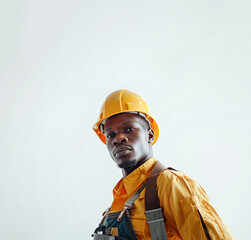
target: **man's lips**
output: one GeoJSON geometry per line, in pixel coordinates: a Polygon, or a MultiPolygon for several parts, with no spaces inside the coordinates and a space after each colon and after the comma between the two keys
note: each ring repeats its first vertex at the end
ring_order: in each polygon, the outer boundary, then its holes
{"type": "Polygon", "coordinates": [[[120,155],[121,154],[124,152],[125,153],[127,153],[127,151],[131,151],[133,149],[131,147],[127,146],[120,146],[116,148],[115,149],[113,152],[114,156],[118,154],[120,155]]]}

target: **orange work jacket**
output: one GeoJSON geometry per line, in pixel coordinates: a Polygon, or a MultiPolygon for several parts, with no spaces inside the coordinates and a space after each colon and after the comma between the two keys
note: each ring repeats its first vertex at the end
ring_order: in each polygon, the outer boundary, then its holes
{"type": "MultiPolygon", "coordinates": [[[[207,227],[211,240],[231,240],[235,238],[232,235],[228,230],[212,206],[210,205],[208,197],[200,185],[195,181],[181,172],[168,170],[164,170],[157,179],[157,185],[158,195],[165,220],[167,234],[168,240],[207,240],[198,211],[198,209],[207,227]]],[[[157,160],[155,158],[151,158],[139,167],[117,183],[113,190],[114,199],[111,207],[110,212],[122,211],[125,203],[147,179],[149,176],[153,167],[157,160]]],[[[133,207],[130,212],[131,219],[134,230],[139,240],[150,240],[151,237],[145,214],[145,188],[141,193],[139,198],[135,202],[133,207]]]]}

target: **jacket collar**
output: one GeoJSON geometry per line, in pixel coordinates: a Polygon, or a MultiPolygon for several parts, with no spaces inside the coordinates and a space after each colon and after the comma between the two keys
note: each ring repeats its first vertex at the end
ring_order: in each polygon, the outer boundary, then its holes
{"type": "Polygon", "coordinates": [[[113,194],[116,195],[117,195],[124,190],[126,191],[127,195],[131,195],[141,186],[143,182],[145,182],[150,175],[151,171],[153,167],[157,161],[155,158],[151,158],[141,165],[127,176],[126,177],[121,179],[116,185],[113,190],[113,194]]]}

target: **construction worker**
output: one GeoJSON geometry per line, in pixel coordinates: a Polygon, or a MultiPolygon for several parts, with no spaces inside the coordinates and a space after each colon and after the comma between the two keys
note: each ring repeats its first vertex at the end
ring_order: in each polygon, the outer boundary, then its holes
{"type": "Polygon", "coordinates": [[[157,141],[159,133],[159,128],[151,113],[147,104],[139,95],[127,90],[118,90],[110,94],[106,99],[102,107],[97,123],[94,124],[93,128],[101,140],[107,147],[109,153],[114,162],[122,169],[123,177],[116,185],[113,190],[113,201],[111,205],[104,214],[100,223],[93,235],[95,240],[136,239],[146,239],[163,240],[167,239],[176,240],[217,240],[229,240],[234,239],[216,212],[210,204],[206,193],[198,183],[183,173],[170,168],[166,169],[153,156],[152,145],[157,141]]]}

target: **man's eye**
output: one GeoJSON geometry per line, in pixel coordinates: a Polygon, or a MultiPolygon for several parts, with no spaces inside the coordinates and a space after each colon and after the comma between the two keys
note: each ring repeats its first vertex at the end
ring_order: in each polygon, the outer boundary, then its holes
{"type": "Polygon", "coordinates": [[[106,138],[110,138],[114,137],[115,134],[114,133],[110,133],[106,135],[106,138]]]}
{"type": "Polygon", "coordinates": [[[125,129],[125,132],[130,132],[134,130],[134,128],[133,127],[129,127],[125,129]]]}

